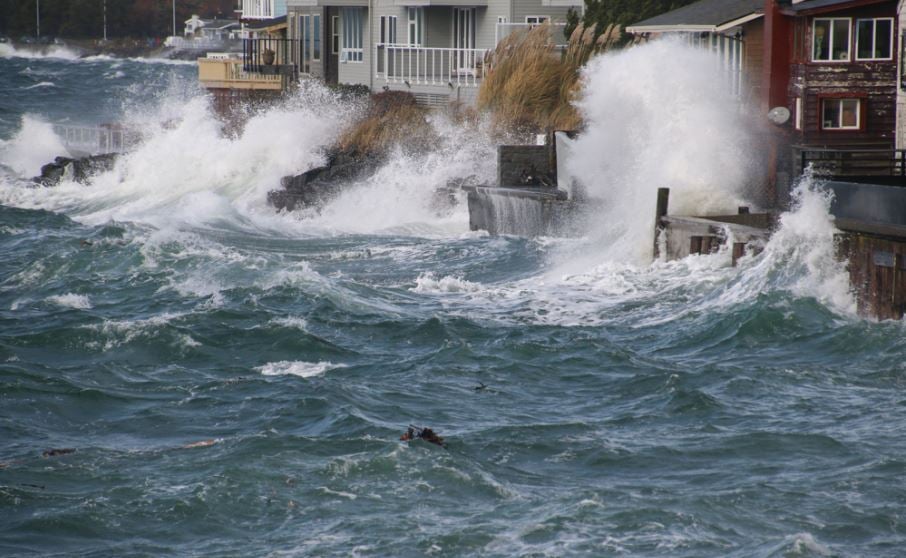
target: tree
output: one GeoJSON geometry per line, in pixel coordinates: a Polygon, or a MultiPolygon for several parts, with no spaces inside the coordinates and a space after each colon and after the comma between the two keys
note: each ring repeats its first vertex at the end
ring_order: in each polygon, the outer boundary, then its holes
{"type": "Polygon", "coordinates": [[[596,24],[599,35],[612,24],[617,24],[624,28],[629,25],[692,3],[698,0],[585,0],[585,14],[581,21],[587,26],[596,24]]]}

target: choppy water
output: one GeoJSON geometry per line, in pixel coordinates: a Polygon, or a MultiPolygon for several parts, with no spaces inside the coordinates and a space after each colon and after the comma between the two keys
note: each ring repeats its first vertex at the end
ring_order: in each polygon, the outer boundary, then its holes
{"type": "MultiPolygon", "coordinates": [[[[493,143],[437,120],[449,139],[427,154],[399,154],[373,178],[316,216],[273,215],[263,197],[281,175],[314,165],[344,119],[320,92],[252,121],[242,136],[225,139],[192,91],[193,67],[120,61],[1,58],[0,73],[4,173],[0,187],[0,549],[3,555],[423,556],[903,556],[906,543],[906,434],[906,343],[902,324],[856,318],[838,266],[827,263],[833,234],[822,197],[807,192],[764,253],[731,269],[727,253],[651,265],[606,247],[607,229],[580,240],[496,238],[470,232],[462,206],[439,217],[431,205],[431,189],[465,172],[493,177],[493,143]],[[51,190],[24,187],[31,163],[21,158],[57,148],[44,123],[64,116],[81,123],[135,118],[127,91],[146,91],[141,118],[158,122],[139,149],[89,186],[66,184],[51,190]],[[51,97],[35,97],[23,69],[51,74],[55,83],[83,84],[117,66],[127,87],[100,85],[102,95],[63,86],[51,97]],[[409,423],[431,426],[447,438],[449,449],[397,440],[409,423]],[[49,448],[75,448],[72,454],[41,457],[49,448]]],[[[646,199],[619,211],[650,215],[646,199]]]]}

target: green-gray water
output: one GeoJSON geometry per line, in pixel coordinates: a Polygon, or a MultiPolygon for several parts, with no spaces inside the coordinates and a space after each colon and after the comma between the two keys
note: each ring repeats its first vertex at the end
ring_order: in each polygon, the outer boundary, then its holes
{"type": "MultiPolygon", "coordinates": [[[[827,239],[807,236],[796,225],[815,216],[795,215],[763,255],[730,268],[726,254],[648,265],[602,261],[579,272],[558,273],[563,260],[583,246],[579,241],[496,238],[470,232],[461,207],[439,218],[413,201],[415,188],[444,177],[437,159],[422,160],[416,176],[393,182],[409,165],[394,162],[380,172],[396,187],[342,199],[319,217],[273,216],[261,201],[280,165],[251,140],[213,140],[213,120],[188,101],[187,126],[169,124],[134,156],[160,155],[154,161],[132,161],[89,187],[28,188],[19,180],[28,173],[7,167],[0,186],[0,552],[12,556],[425,556],[903,556],[906,503],[906,380],[903,326],[858,319],[833,295],[833,270],[820,270],[810,258],[827,239]],[[409,423],[431,426],[447,439],[448,449],[397,440],[409,423]],[[227,160],[216,188],[198,184],[214,161],[227,160]],[[73,448],[75,453],[41,457],[50,448],[73,448]]],[[[138,84],[152,82],[171,92],[194,79],[194,67],[107,60],[82,61],[0,58],[0,115],[7,156],[25,141],[36,152],[46,137],[39,121],[76,114],[95,123],[121,107],[110,102],[147,93],[138,84]],[[99,72],[114,72],[104,95],[82,85],[99,72]]],[[[331,128],[302,108],[254,121],[265,138],[306,126],[279,158],[315,144],[305,138],[331,128]]],[[[459,147],[440,159],[488,174],[472,153],[459,147]]]]}

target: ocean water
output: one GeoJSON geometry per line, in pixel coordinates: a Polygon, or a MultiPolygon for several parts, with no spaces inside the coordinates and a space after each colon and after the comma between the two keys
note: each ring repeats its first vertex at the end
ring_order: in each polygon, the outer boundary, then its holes
{"type": "Polygon", "coordinates": [[[652,193],[670,179],[680,205],[725,207],[746,201],[746,141],[725,98],[695,89],[712,68],[692,52],[678,65],[655,45],[593,62],[581,102],[590,127],[576,149],[575,173],[609,203],[580,239],[493,237],[469,231],[465,206],[437,207],[432,191],[456,176],[494,177],[494,142],[481,123],[466,127],[434,117],[442,141],[419,152],[402,151],[318,214],[275,214],[264,201],[281,176],[314,166],[349,116],[345,106],[314,84],[285,105],[253,116],[242,133],[225,136],[196,85],[193,66],[70,56],[32,57],[0,50],[0,470],[0,554],[7,556],[731,556],[735,557],[902,556],[906,553],[906,343],[902,324],[858,318],[841,266],[832,260],[834,231],[825,198],[806,181],[764,252],[732,267],[727,253],[650,263],[652,193]],[[49,123],[125,122],[144,131],[142,143],[89,184],[34,189],[26,180],[63,148],[49,123]],[[409,424],[432,427],[447,439],[448,449],[398,440],[409,424]],[[595,152],[610,132],[626,139],[595,152]],[[652,93],[655,77],[675,85],[652,93]],[[730,177],[715,190],[714,175],[730,177]]]}

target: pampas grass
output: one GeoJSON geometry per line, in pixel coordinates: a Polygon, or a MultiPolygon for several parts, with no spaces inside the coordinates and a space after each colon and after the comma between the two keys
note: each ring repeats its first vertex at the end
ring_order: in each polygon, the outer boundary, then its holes
{"type": "Polygon", "coordinates": [[[545,24],[526,31],[514,33],[503,39],[488,57],[490,69],[482,82],[478,97],[478,108],[493,112],[496,123],[502,128],[529,133],[579,129],[582,124],[581,117],[572,103],[579,90],[581,69],[593,55],[609,50],[618,44],[622,32],[618,25],[611,25],[596,39],[596,26],[585,27],[580,24],[573,32],[564,53],[558,53],[552,40],[551,27],[545,24]]]}
{"type": "Polygon", "coordinates": [[[342,133],[337,144],[342,151],[362,156],[383,154],[398,145],[422,146],[431,144],[436,140],[436,136],[427,119],[428,110],[417,105],[415,97],[411,93],[400,91],[386,91],[371,96],[369,107],[364,117],[355,121],[352,126],[342,133]]]}

